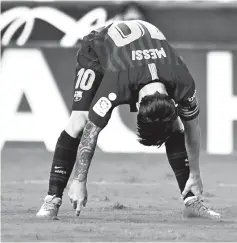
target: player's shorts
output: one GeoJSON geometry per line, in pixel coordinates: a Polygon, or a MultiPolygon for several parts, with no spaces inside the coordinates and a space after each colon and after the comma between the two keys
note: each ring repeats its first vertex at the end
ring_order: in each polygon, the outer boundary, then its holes
{"type": "Polygon", "coordinates": [[[89,111],[91,103],[100,85],[103,78],[103,74],[92,68],[85,68],[78,64],[76,69],[76,73],[75,77],[74,86],[73,98],[72,111],[89,111]]]}

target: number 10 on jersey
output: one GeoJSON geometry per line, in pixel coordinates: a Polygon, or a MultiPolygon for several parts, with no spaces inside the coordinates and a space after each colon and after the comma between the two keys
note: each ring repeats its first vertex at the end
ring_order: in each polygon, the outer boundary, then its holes
{"type": "Polygon", "coordinates": [[[79,88],[85,91],[89,90],[91,89],[96,77],[95,72],[91,69],[86,69],[85,71],[85,68],[82,68],[78,71],[77,76],[77,80],[75,85],[75,89],[77,89],[79,88]]]}
{"type": "Polygon", "coordinates": [[[145,35],[145,29],[149,32],[150,36],[150,38],[155,39],[162,40],[166,40],[165,36],[163,34],[158,28],[151,24],[147,22],[139,20],[133,20],[129,21],[125,21],[113,23],[109,29],[108,30],[108,34],[114,42],[116,46],[121,47],[129,44],[145,35]]]}

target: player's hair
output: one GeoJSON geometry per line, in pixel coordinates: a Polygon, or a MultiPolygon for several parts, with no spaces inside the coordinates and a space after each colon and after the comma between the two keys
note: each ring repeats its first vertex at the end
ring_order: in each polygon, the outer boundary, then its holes
{"type": "Polygon", "coordinates": [[[139,111],[137,117],[137,131],[138,139],[140,143],[146,146],[156,146],[160,147],[164,143],[165,143],[172,133],[172,129],[173,123],[177,117],[177,113],[175,105],[171,98],[167,95],[158,93],[160,92],[155,92],[154,94],[143,97],[140,103],[139,111]]]}

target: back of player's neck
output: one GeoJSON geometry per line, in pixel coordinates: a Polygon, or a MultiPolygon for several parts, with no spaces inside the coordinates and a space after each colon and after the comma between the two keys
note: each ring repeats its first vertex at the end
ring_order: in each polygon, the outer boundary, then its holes
{"type": "Polygon", "coordinates": [[[162,94],[166,94],[168,95],[165,87],[164,84],[160,83],[156,82],[158,83],[152,83],[148,84],[142,88],[139,92],[139,103],[143,97],[147,95],[151,95],[158,91],[158,92],[162,94]]]}

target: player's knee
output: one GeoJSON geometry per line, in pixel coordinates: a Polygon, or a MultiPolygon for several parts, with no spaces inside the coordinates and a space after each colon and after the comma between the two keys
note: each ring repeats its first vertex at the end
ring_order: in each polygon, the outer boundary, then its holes
{"type": "Polygon", "coordinates": [[[83,130],[86,124],[88,117],[88,112],[84,111],[72,111],[68,124],[65,129],[66,132],[72,137],[76,138],[83,130]]]}

